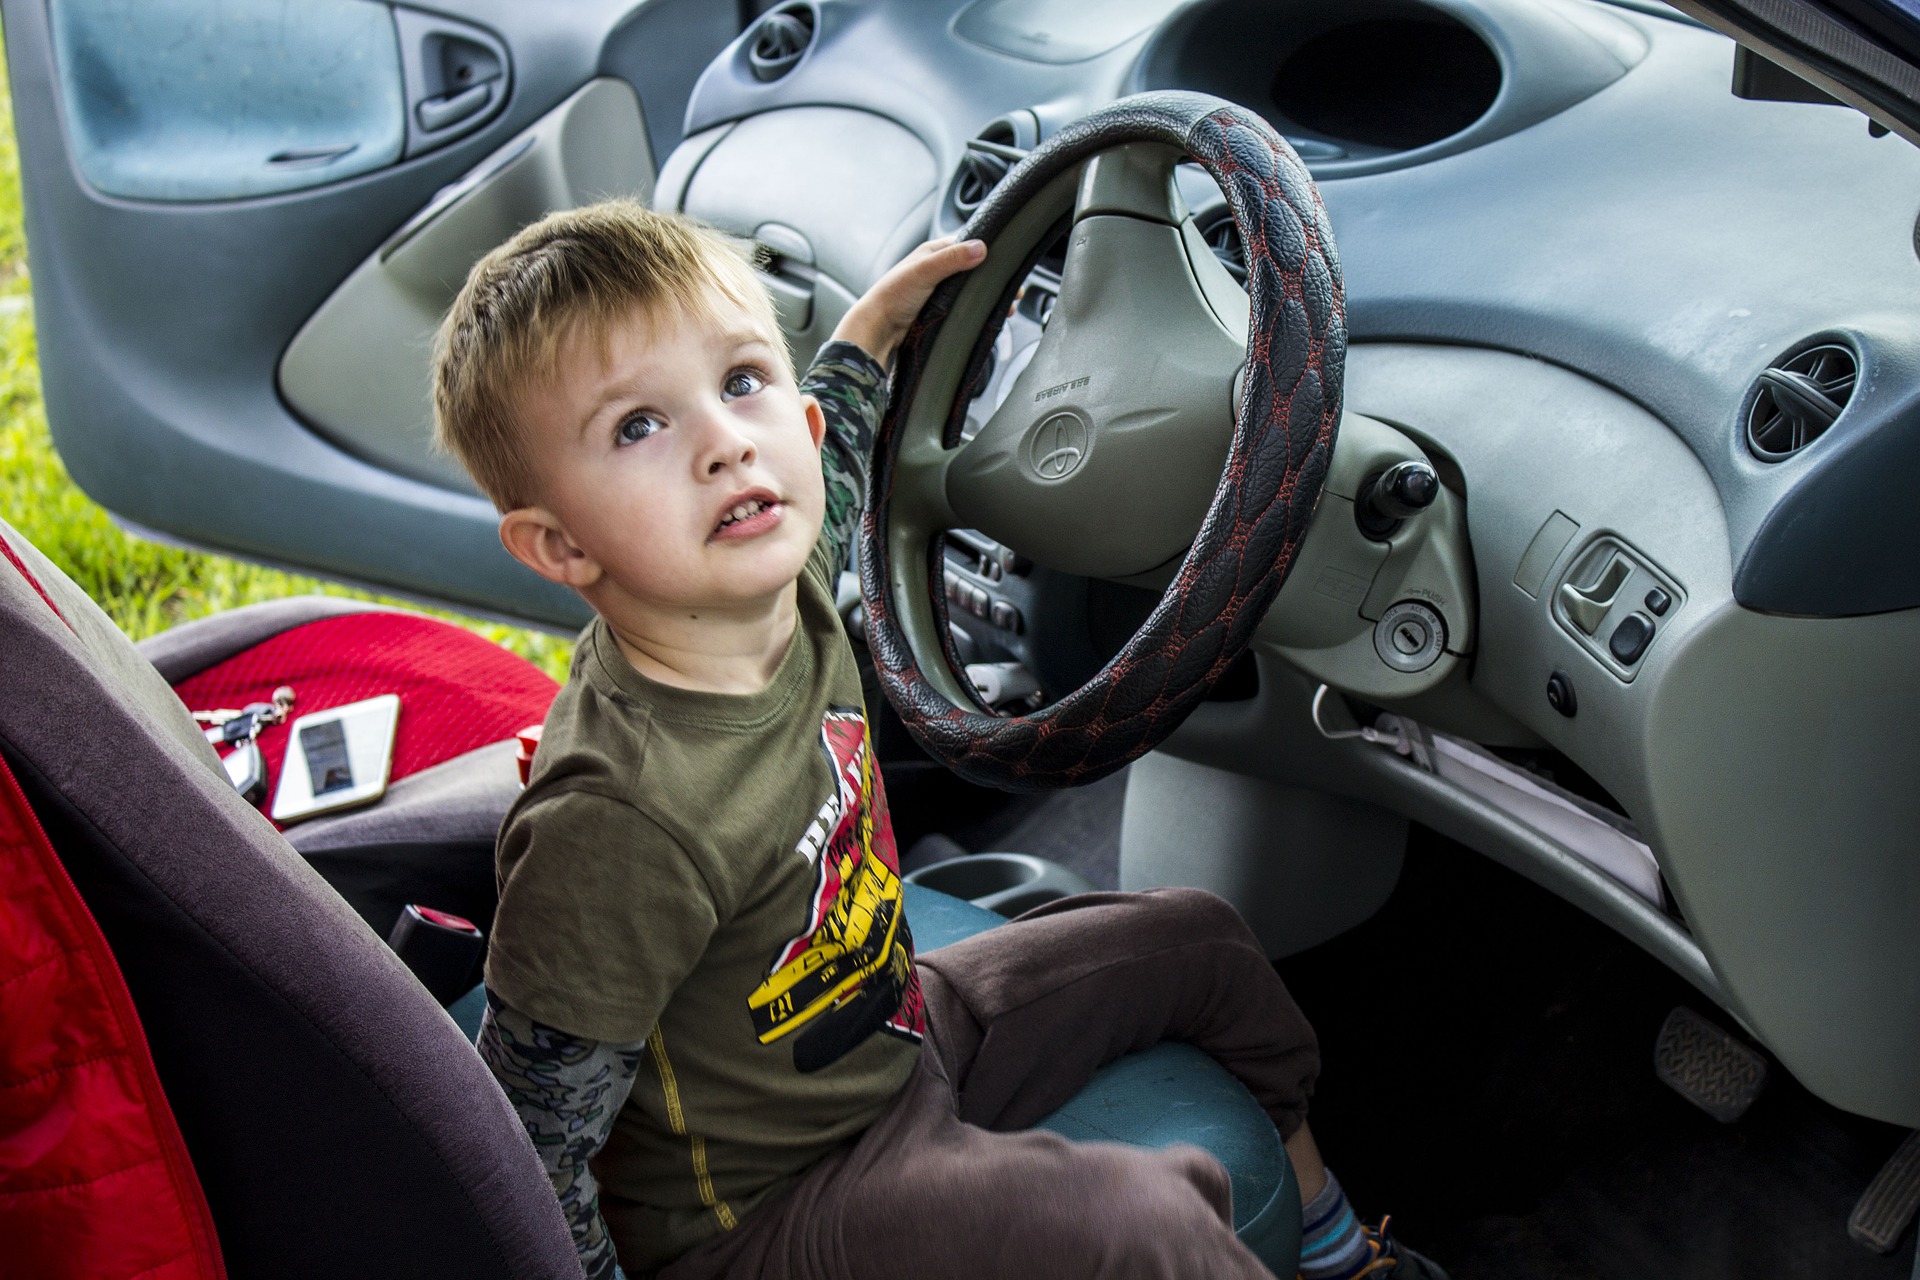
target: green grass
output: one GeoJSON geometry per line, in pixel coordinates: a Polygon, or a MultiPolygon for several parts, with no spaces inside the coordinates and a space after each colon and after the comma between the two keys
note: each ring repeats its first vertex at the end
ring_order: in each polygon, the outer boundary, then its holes
{"type": "MultiPolygon", "coordinates": [[[[0,59],[0,239],[0,515],[79,584],[131,638],[136,640],[186,621],[242,605],[293,595],[316,593],[380,601],[377,595],[232,559],[162,546],[126,535],[72,482],[51,443],[41,396],[10,91],[0,59]]],[[[533,661],[556,679],[564,680],[572,643],[552,635],[429,609],[533,661]]]]}

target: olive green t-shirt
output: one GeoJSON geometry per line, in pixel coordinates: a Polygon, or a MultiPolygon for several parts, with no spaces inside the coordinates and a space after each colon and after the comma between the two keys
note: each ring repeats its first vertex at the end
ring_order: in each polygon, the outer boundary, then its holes
{"type": "Polygon", "coordinates": [[[799,579],[797,632],[768,687],[746,696],[669,688],[636,672],[599,619],[582,636],[569,681],[548,713],[530,784],[506,817],[499,846],[500,901],[487,964],[486,984],[513,1009],[577,1037],[615,1043],[647,1041],[632,1092],[593,1168],[601,1188],[601,1208],[625,1269],[654,1268],[737,1221],[754,1203],[872,1123],[911,1074],[925,1021],[902,899],[897,855],[854,658],[830,593],[833,540],[824,538],[799,579]]]}

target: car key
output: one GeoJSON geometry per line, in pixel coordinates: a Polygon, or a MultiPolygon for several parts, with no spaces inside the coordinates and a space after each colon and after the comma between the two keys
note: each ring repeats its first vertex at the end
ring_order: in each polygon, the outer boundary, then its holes
{"type": "Polygon", "coordinates": [[[192,713],[196,721],[208,725],[205,734],[211,744],[218,746],[254,740],[262,729],[284,720],[296,699],[292,686],[281,685],[274,690],[271,702],[253,702],[240,709],[224,708],[203,712],[192,713]]]}
{"type": "Polygon", "coordinates": [[[272,710],[272,703],[252,703],[221,723],[207,729],[206,736],[209,742],[217,746],[253,741],[268,722],[266,718],[272,710]]]}
{"type": "Polygon", "coordinates": [[[282,685],[274,690],[271,702],[256,702],[239,709],[226,708],[193,713],[195,720],[210,726],[205,731],[206,739],[215,746],[235,745],[235,749],[224,756],[222,762],[229,779],[244,799],[257,806],[267,795],[267,772],[265,760],[257,741],[259,733],[268,726],[285,720],[296,699],[293,687],[282,685]]]}
{"type": "Polygon", "coordinates": [[[222,763],[230,780],[243,799],[257,807],[267,794],[265,759],[256,740],[249,739],[223,758],[222,763]]]}

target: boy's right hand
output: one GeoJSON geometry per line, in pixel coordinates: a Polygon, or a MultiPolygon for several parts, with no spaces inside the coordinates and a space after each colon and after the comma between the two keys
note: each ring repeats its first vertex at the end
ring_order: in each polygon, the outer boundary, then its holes
{"type": "Polygon", "coordinates": [[[923,243],[881,277],[853,306],[835,329],[832,339],[857,344],[884,367],[889,364],[895,349],[935,288],[944,278],[979,265],[988,253],[984,242],[977,240],[958,242],[951,236],[923,243]]]}

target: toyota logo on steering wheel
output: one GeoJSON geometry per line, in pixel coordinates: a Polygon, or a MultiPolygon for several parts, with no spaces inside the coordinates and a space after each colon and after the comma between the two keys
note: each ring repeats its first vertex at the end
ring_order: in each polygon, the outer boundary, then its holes
{"type": "Polygon", "coordinates": [[[1044,480],[1061,480],[1078,468],[1086,455],[1088,439],[1087,427],[1077,415],[1064,411],[1047,418],[1034,431],[1029,441],[1028,459],[1034,473],[1044,480]]]}

